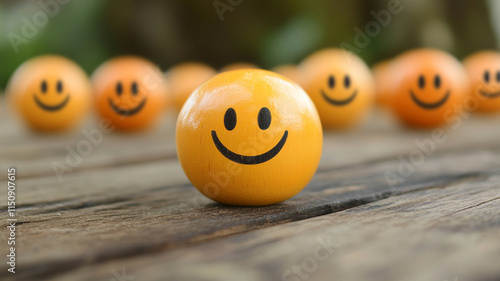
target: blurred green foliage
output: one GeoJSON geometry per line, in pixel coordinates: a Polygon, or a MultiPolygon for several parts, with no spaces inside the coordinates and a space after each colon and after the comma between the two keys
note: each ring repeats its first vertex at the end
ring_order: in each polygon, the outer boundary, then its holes
{"type": "MultiPolygon", "coordinates": [[[[296,63],[315,50],[327,47],[338,47],[342,42],[355,46],[356,27],[364,32],[370,22],[376,21],[373,14],[387,9],[391,0],[370,1],[366,0],[336,1],[270,0],[172,0],[168,1],[138,0],[38,0],[34,1],[0,0],[0,89],[4,88],[12,72],[25,60],[41,54],[54,53],[69,57],[82,66],[89,74],[101,63],[111,57],[124,54],[134,54],[148,58],[158,64],[164,70],[177,63],[188,60],[200,60],[217,68],[234,61],[249,61],[265,68],[285,63],[296,63]],[[17,53],[11,42],[13,34],[22,36],[27,20],[38,29],[33,36],[17,46],[17,53]],[[42,6],[60,2],[56,12],[51,15],[42,6]],[[46,24],[36,27],[35,22],[44,23],[40,12],[47,14],[46,24]]],[[[487,1],[445,0],[424,0],[418,1],[400,0],[401,13],[391,14],[387,27],[380,24],[380,30],[373,36],[368,36],[369,42],[365,47],[359,49],[359,55],[371,64],[394,56],[407,49],[425,46],[445,49],[460,58],[479,49],[497,49],[497,38],[494,27],[490,21],[491,14],[487,1]]]]}

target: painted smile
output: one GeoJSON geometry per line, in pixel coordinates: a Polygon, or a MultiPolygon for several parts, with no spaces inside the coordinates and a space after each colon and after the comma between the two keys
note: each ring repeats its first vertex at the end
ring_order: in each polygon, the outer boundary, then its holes
{"type": "Polygon", "coordinates": [[[488,92],[481,90],[479,91],[481,95],[487,98],[494,99],[492,98],[496,98],[500,96],[500,91],[494,92],[488,92]]]}
{"type": "Polygon", "coordinates": [[[348,104],[352,102],[355,98],[357,95],[358,90],[355,90],[353,94],[349,97],[348,98],[343,100],[339,100],[333,99],[327,96],[325,92],[322,90],[321,89],[321,93],[324,99],[329,103],[333,105],[339,106],[343,106],[348,104]]]}
{"type": "Polygon", "coordinates": [[[422,108],[425,109],[430,110],[435,109],[441,106],[448,100],[450,93],[450,91],[448,90],[445,95],[442,99],[434,103],[426,103],[418,99],[417,97],[412,90],[410,90],[410,94],[413,101],[422,108]]]}
{"type": "Polygon", "coordinates": [[[215,130],[212,130],[212,138],[215,145],[221,154],[231,161],[241,164],[250,165],[260,164],[268,161],[275,157],[280,151],[283,147],[287,139],[288,135],[288,131],[285,131],[283,136],[279,142],[270,150],[262,154],[254,156],[246,156],[235,153],[231,151],[223,145],[217,136],[215,130]]]}
{"type": "Polygon", "coordinates": [[[67,95],[66,99],[59,104],[53,106],[47,105],[42,102],[38,99],[36,94],[34,94],[34,99],[37,105],[44,110],[52,112],[57,111],[63,108],[69,102],[70,96],[71,95],[67,95]]]}
{"type": "Polygon", "coordinates": [[[146,98],[144,98],[140,104],[134,108],[129,110],[123,109],[115,105],[111,99],[108,100],[110,107],[118,114],[124,116],[131,116],[136,114],[141,111],[144,106],[146,102],[146,98]]]}

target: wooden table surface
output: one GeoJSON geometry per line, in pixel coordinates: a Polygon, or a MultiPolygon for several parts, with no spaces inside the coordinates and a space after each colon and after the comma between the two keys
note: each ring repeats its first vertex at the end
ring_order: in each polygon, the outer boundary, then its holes
{"type": "MultiPolygon", "coordinates": [[[[351,132],[325,132],[322,160],[316,175],[300,194],[281,204],[258,208],[225,206],[206,199],[187,180],[176,158],[174,138],[175,116],[166,114],[158,128],[143,134],[105,133],[102,140],[78,161],[69,157],[68,149],[75,149],[87,139],[82,128],[65,135],[41,135],[28,132],[6,109],[2,100],[0,109],[1,225],[0,243],[4,260],[7,252],[7,167],[17,167],[16,192],[16,274],[9,273],[5,262],[0,263],[1,280],[246,280],[422,280],[433,281],[500,280],[500,116],[463,115],[460,120],[454,120],[437,141],[432,131],[413,131],[402,128],[384,110],[374,110],[364,125],[351,132]],[[71,164],[71,168],[59,180],[53,169],[54,163],[71,164]]],[[[89,120],[84,127],[88,132],[96,128],[97,120],[89,120]]]]}

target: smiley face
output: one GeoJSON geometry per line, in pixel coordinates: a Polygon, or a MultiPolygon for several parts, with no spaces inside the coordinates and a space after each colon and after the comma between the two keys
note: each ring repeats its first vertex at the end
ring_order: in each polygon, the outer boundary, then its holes
{"type": "Polygon", "coordinates": [[[321,120],[324,127],[334,129],[342,129],[352,127],[359,123],[366,114],[374,99],[374,82],[370,70],[360,58],[345,50],[335,49],[326,49],[315,53],[310,56],[303,61],[300,66],[300,72],[303,78],[303,87],[312,99],[316,106],[320,115],[321,120]]]}
{"type": "Polygon", "coordinates": [[[97,69],[92,76],[92,80],[97,98],[96,99],[96,106],[101,117],[109,119],[116,129],[123,131],[133,131],[142,130],[150,127],[158,121],[161,114],[166,106],[167,101],[166,96],[167,92],[165,80],[161,72],[154,64],[141,58],[135,57],[119,57],[106,62],[97,69]]]}
{"type": "MultiPolygon", "coordinates": [[[[328,96],[328,94],[322,88],[321,93],[322,95],[325,100],[332,105],[337,106],[345,106],[351,103],[356,97],[358,92],[357,89],[353,90],[352,94],[344,99],[339,100],[328,96]]],[[[332,91],[335,87],[335,76],[331,74],[328,78],[328,88],[332,91]]],[[[345,89],[349,89],[351,85],[351,79],[349,75],[345,75],[343,80],[343,84],[345,89]]]]}
{"type": "MultiPolygon", "coordinates": [[[[410,88],[410,95],[413,101],[419,106],[424,109],[429,110],[433,110],[438,108],[442,106],[446,103],[449,98],[450,94],[450,89],[446,90],[443,96],[436,101],[432,102],[427,102],[422,100],[416,95],[414,90],[410,88]]],[[[439,91],[441,87],[441,78],[439,74],[435,74],[433,81],[434,90],[439,91]]],[[[418,87],[421,91],[425,89],[426,85],[426,81],[424,75],[420,75],[418,78],[418,87]]]]}
{"type": "MultiPolygon", "coordinates": [[[[288,130],[286,130],[278,143],[271,149],[264,153],[258,155],[252,156],[241,155],[230,150],[220,141],[215,130],[212,130],[212,138],[215,145],[221,154],[231,161],[241,164],[252,165],[260,164],[268,161],[275,157],[281,150],[285,144],[288,136],[288,130]]],[[[258,125],[261,130],[267,130],[271,123],[271,112],[266,106],[260,109],[258,116],[258,125]]],[[[224,125],[227,131],[231,131],[235,128],[237,119],[236,116],[236,112],[233,108],[229,108],[224,115],[224,125]]]]}
{"type": "Polygon", "coordinates": [[[42,56],[30,60],[24,63],[14,74],[9,83],[7,92],[14,105],[19,111],[21,115],[28,125],[36,130],[43,131],[58,131],[67,130],[75,126],[84,116],[88,112],[88,108],[91,96],[91,87],[88,78],[81,68],[74,63],[64,58],[57,56],[42,56]]]}
{"type": "MultiPolygon", "coordinates": [[[[147,99],[147,97],[143,97],[141,101],[134,107],[130,108],[123,108],[115,104],[111,96],[108,100],[109,105],[112,110],[119,115],[124,116],[131,116],[136,114],[140,112],[144,107],[146,103],[147,99]]],[[[133,81],[130,86],[130,90],[129,94],[133,96],[137,96],[139,91],[138,83],[135,81],[133,81]]],[[[123,86],[122,82],[117,82],[116,85],[116,96],[121,97],[123,93],[123,86]]]]}
{"type": "MultiPolygon", "coordinates": [[[[53,112],[58,111],[65,107],[68,102],[69,102],[70,96],[68,93],[65,98],[63,98],[61,102],[57,104],[53,105],[48,105],[46,104],[38,98],[37,94],[36,92],[33,96],[34,99],[36,104],[42,109],[49,112],[53,112]]],[[[40,90],[42,95],[46,95],[48,90],[48,85],[46,80],[43,80],[40,84],[40,90]]],[[[62,95],[63,93],[63,82],[59,79],[56,84],[58,86],[54,87],[57,89],[57,95],[62,95]]]]}
{"type": "Polygon", "coordinates": [[[474,98],[474,100],[477,104],[477,111],[485,113],[489,112],[491,113],[500,111],[500,53],[493,51],[482,51],[471,55],[464,59],[463,63],[467,72],[470,82],[469,96],[474,98]]]}
{"type": "Polygon", "coordinates": [[[282,76],[269,71],[248,69],[225,72],[217,75],[202,84],[190,97],[179,114],[176,131],[176,138],[178,158],[187,176],[194,186],[207,197],[224,204],[257,206],[278,203],[295,195],[307,185],[317,168],[321,154],[322,144],[322,132],[319,117],[313,103],[307,95],[297,84],[282,76]]]}
{"type": "Polygon", "coordinates": [[[428,49],[417,49],[403,54],[395,59],[392,68],[398,71],[392,71],[393,75],[394,91],[393,96],[392,107],[403,123],[412,127],[427,128],[431,128],[441,126],[445,124],[460,112],[454,109],[463,102],[468,85],[465,71],[458,60],[446,53],[438,50],[428,49]]]}
{"type": "MultiPolygon", "coordinates": [[[[488,84],[493,83],[494,83],[490,77],[490,72],[489,70],[485,70],[483,77],[484,82],[486,85],[484,88],[478,89],[479,93],[484,97],[490,99],[494,99],[499,97],[500,95],[500,90],[494,90],[488,89],[488,84]]],[[[500,83],[500,70],[497,70],[495,75],[497,84],[500,83]]]]}

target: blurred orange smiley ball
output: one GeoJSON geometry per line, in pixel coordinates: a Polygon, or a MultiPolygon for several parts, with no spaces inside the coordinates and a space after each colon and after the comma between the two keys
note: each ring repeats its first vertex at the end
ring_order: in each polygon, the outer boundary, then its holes
{"type": "Polygon", "coordinates": [[[471,83],[469,93],[477,103],[477,108],[475,109],[479,112],[496,112],[500,111],[500,53],[493,51],[483,51],[473,54],[466,58],[463,62],[471,83]]]}
{"type": "Polygon", "coordinates": [[[429,128],[441,126],[452,120],[463,108],[464,99],[468,90],[468,79],[464,69],[458,60],[452,56],[442,51],[430,49],[418,49],[404,53],[395,59],[394,69],[398,69],[394,73],[394,97],[392,108],[405,124],[412,127],[423,128],[429,128]]]}
{"type": "Polygon", "coordinates": [[[18,110],[26,123],[35,130],[48,132],[55,131],[61,131],[70,129],[80,122],[88,110],[91,97],[91,86],[87,76],[83,70],[75,63],[63,57],[52,55],[47,55],[34,58],[22,64],[13,75],[9,82],[7,89],[7,94],[11,101],[14,108],[18,110]]]}
{"type": "Polygon", "coordinates": [[[373,78],[369,68],[366,65],[359,57],[345,50],[337,49],[326,49],[317,52],[306,58],[300,65],[300,72],[302,76],[303,87],[313,100],[319,113],[322,123],[325,128],[336,129],[342,129],[354,126],[360,122],[366,114],[373,102],[375,88],[373,78]]]}
{"type": "Polygon", "coordinates": [[[167,93],[166,84],[162,72],[152,63],[142,58],[129,56],[131,57],[119,57],[106,62],[97,69],[92,76],[92,80],[96,96],[96,104],[97,110],[102,118],[109,119],[116,129],[123,131],[133,131],[142,130],[150,127],[157,121],[164,110],[167,99],[167,93]]]}
{"type": "Polygon", "coordinates": [[[322,130],[318,114],[312,102],[305,92],[294,82],[278,74],[263,70],[247,70],[227,71],[217,75],[200,86],[190,97],[179,114],[176,131],[177,154],[180,162],[188,178],[197,189],[207,197],[224,204],[246,206],[254,206],[274,204],[293,197],[306,186],[316,171],[322,151],[322,130]]]}
{"type": "Polygon", "coordinates": [[[209,66],[201,63],[191,62],[178,64],[168,71],[167,75],[169,84],[170,92],[173,98],[173,104],[179,112],[185,102],[194,90],[204,82],[216,74],[216,70],[209,66]]]}

